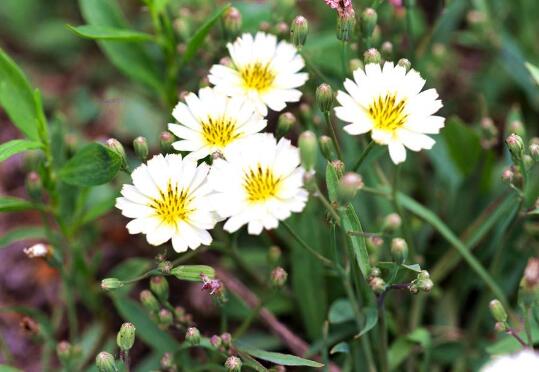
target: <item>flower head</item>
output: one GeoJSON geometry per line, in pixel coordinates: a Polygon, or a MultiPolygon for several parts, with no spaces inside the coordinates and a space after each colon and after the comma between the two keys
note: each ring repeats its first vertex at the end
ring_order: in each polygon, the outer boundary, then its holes
{"type": "Polygon", "coordinates": [[[216,192],[213,198],[217,213],[224,218],[229,217],[223,228],[230,232],[236,231],[242,226],[247,224],[249,234],[260,234],[263,229],[272,229],[278,227],[278,221],[288,218],[292,212],[301,212],[306,204],[308,193],[303,188],[303,179],[304,169],[300,167],[299,150],[283,137],[278,143],[272,134],[257,134],[229,147],[224,154],[226,159],[217,159],[212,167],[209,178],[212,187],[216,192]]]}
{"type": "Polygon", "coordinates": [[[201,244],[208,245],[213,240],[207,230],[213,228],[216,222],[215,216],[208,201],[211,190],[206,181],[210,166],[204,163],[197,166],[196,161],[189,159],[182,159],[181,155],[171,154],[164,156],[160,154],[153,157],[147,164],[143,164],[134,170],[132,174],[133,185],[126,184],[122,187],[121,196],[116,200],[116,207],[122,210],[122,215],[134,219],[127,224],[127,228],[130,234],[144,233],[148,243],[156,246],[172,240],[173,249],[179,252],[185,252],[188,248],[195,249],[201,244]]]}
{"type": "Polygon", "coordinates": [[[177,150],[190,152],[189,157],[200,159],[215,152],[221,152],[229,145],[240,139],[258,132],[266,126],[266,122],[253,105],[243,97],[234,97],[230,98],[210,88],[204,88],[199,91],[198,96],[192,92],[185,97],[185,103],[180,102],[174,109],[172,114],[180,124],[169,123],[168,127],[171,132],[181,139],[171,145],[177,150]]]}
{"type": "Polygon", "coordinates": [[[435,89],[429,89],[421,92],[425,82],[415,70],[406,71],[404,67],[386,61],[382,69],[378,64],[366,64],[365,71],[358,69],[354,71],[354,81],[348,79],[343,83],[347,92],[339,91],[337,95],[337,100],[341,106],[335,108],[336,116],[349,124],[344,127],[345,131],[352,135],[357,135],[371,132],[372,139],[379,144],[388,146],[391,159],[396,164],[403,162],[406,158],[406,152],[405,147],[413,151],[432,148],[435,142],[428,134],[437,134],[444,125],[444,117],[433,115],[443,106],[435,89]]]}
{"type": "Polygon", "coordinates": [[[238,96],[248,98],[262,115],[266,116],[268,107],[276,111],[280,111],[285,108],[287,102],[299,102],[302,93],[296,89],[304,84],[308,78],[308,74],[299,72],[304,66],[304,60],[297,52],[296,48],[288,42],[281,41],[277,44],[277,39],[274,35],[258,32],[254,38],[251,34],[244,34],[234,42],[227,45],[232,61],[232,66],[215,65],[210,69],[209,82],[215,85],[215,89],[229,96],[238,96]]]}
{"type": "Polygon", "coordinates": [[[530,372],[539,371],[539,355],[531,350],[524,350],[515,354],[499,356],[495,358],[481,369],[481,372],[505,372],[509,371],[530,372]]]}
{"type": "Polygon", "coordinates": [[[348,14],[354,14],[353,3],[352,5],[352,0],[324,0],[327,5],[333,9],[336,9],[340,16],[344,16],[348,14]]]}

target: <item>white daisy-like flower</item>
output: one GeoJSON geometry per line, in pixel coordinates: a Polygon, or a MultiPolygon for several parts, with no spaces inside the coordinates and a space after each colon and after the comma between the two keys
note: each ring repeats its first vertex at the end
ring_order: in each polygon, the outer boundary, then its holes
{"type": "Polygon", "coordinates": [[[192,159],[183,159],[179,154],[169,154],[165,156],[160,154],[155,156],[145,164],[140,165],[131,174],[133,185],[124,184],[121,191],[122,197],[117,198],[115,206],[121,210],[123,215],[133,219],[126,225],[130,234],[144,233],[149,244],[157,246],[171,240],[174,250],[178,252],[184,252],[189,248],[194,249],[202,244],[209,245],[213,240],[207,230],[212,229],[216,223],[216,216],[211,207],[209,196],[212,192],[207,182],[209,167],[205,162],[199,165],[192,159]]]}
{"type": "Polygon", "coordinates": [[[180,124],[169,123],[168,127],[171,132],[182,140],[173,143],[173,147],[178,151],[190,151],[189,158],[200,159],[217,151],[222,152],[227,146],[240,139],[258,132],[265,128],[267,123],[251,102],[242,97],[229,97],[211,88],[204,88],[199,91],[199,95],[190,92],[185,98],[185,103],[180,102],[174,109],[172,115],[180,124]]]}
{"type": "Polygon", "coordinates": [[[224,226],[225,230],[231,232],[237,231],[241,226],[247,224],[249,233],[255,235],[260,234],[264,228],[269,230],[277,227],[280,220],[288,218],[292,212],[301,212],[305,206],[309,194],[303,187],[303,181],[304,169],[300,167],[300,158],[298,149],[290,144],[289,140],[282,138],[278,142],[272,134],[256,134],[236,143],[226,149],[224,153],[225,159],[216,159],[212,166],[208,181],[216,192],[212,200],[219,217],[228,218],[224,226]]]}
{"type": "Polygon", "coordinates": [[[431,149],[435,142],[428,134],[437,134],[444,126],[445,118],[434,115],[443,105],[435,89],[421,91],[425,83],[418,72],[412,69],[407,72],[404,67],[386,61],[382,69],[379,64],[369,64],[365,66],[365,70],[359,69],[355,70],[353,74],[354,80],[346,79],[344,86],[347,92],[339,91],[336,97],[341,106],[335,108],[336,117],[349,124],[342,128],[351,135],[358,135],[370,132],[372,140],[379,144],[388,146],[390,156],[395,164],[403,162],[406,158],[406,148],[416,152],[422,149],[431,149]]]}
{"type": "Polygon", "coordinates": [[[285,41],[277,42],[276,36],[259,31],[254,38],[251,34],[244,34],[234,42],[227,45],[232,61],[232,66],[215,65],[210,69],[209,79],[210,83],[214,84],[216,89],[230,96],[244,96],[254,103],[258,111],[265,116],[268,112],[267,107],[275,111],[280,111],[285,108],[287,102],[298,102],[302,94],[297,88],[305,84],[308,78],[308,74],[299,72],[306,64],[293,45],[285,41]]]}
{"type": "Polygon", "coordinates": [[[539,354],[531,350],[524,350],[514,354],[500,356],[496,357],[486,365],[482,367],[481,372],[506,372],[510,371],[521,372],[535,372],[539,371],[539,354]]]}

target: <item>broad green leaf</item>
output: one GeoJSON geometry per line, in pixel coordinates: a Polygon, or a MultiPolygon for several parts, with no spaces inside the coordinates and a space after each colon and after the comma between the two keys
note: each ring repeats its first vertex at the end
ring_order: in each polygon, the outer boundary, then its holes
{"type": "Polygon", "coordinates": [[[328,163],[326,167],[326,181],[328,193],[329,200],[332,202],[336,202],[337,200],[337,191],[338,183],[339,181],[336,173],[334,169],[328,161],[328,163]]]}
{"type": "Polygon", "coordinates": [[[0,364],[0,372],[22,372],[21,370],[14,367],[8,366],[9,365],[0,364]]]}
{"type": "Polygon", "coordinates": [[[8,196],[0,196],[0,212],[12,212],[23,211],[37,208],[36,206],[30,202],[26,200],[14,197],[8,196]]]}
{"type": "Polygon", "coordinates": [[[535,81],[538,85],[539,83],[539,68],[532,64],[528,62],[525,64],[532,77],[535,81]]]}
{"type": "Polygon", "coordinates": [[[13,140],[4,143],[0,145],[0,162],[1,162],[16,154],[29,150],[37,149],[42,147],[42,143],[32,140],[17,139],[13,140]]]}
{"type": "Polygon", "coordinates": [[[34,99],[34,93],[26,77],[22,71],[8,55],[0,48],[0,104],[4,109],[12,122],[22,133],[30,139],[37,141],[40,139],[39,132],[39,121],[40,115],[37,111],[36,105],[34,99]]]}
{"type": "Polygon", "coordinates": [[[271,362],[277,364],[288,366],[304,366],[318,368],[323,367],[324,365],[315,361],[310,360],[302,358],[292,355],[265,351],[257,349],[251,348],[240,347],[239,349],[244,352],[256,358],[271,362]]]}
{"type": "Polygon", "coordinates": [[[215,272],[213,268],[209,266],[201,265],[183,265],[175,267],[171,271],[171,275],[173,275],[177,278],[181,280],[192,281],[201,281],[201,274],[208,276],[210,279],[215,277],[215,272]]]}
{"type": "Polygon", "coordinates": [[[79,36],[85,38],[95,40],[123,41],[126,42],[135,42],[152,40],[153,36],[149,34],[137,31],[104,26],[88,25],[74,26],[66,25],[69,29],[79,36]]]}
{"type": "Polygon", "coordinates": [[[27,226],[25,227],[19,227],[11,230],[3,234],[0,238],[0,248],[2,248],[13,243],[17,241],[29,239],[42,239],[46,237],[46,232],[44,228],[40,226],[27,226]]]}
{"type": "Polygon", "coordinates": [[[152,5],[156,13],[161,14],[166,8],[166,7],[170,1],[171,0],[152,0],[152,5]]]}
{"type": "Polygon", "coordinates": [[[354,310],[350,301],[344,298],[335,300],[331,306],[329,311],[328,318],[329,322],[333,324],[343,323],[349,321],[353,320],[355,316],[354,314],[354,310]]]}
{"type": "Polygon", "coordinates": [[[330,350],[330,354],[343,353],[349,353],[350,349],[348,343],[344,342],[340,342],[332,347],[330,350]]]}
{"type": "Polygon", "coordinates": [[[208,17],[205,23],[196,31],[187,44],[186,49],[182,57],[181,62],[182,65],[186,63],[192,59],[195,55],[198,50],[202,45],[207,35],[216,22],[220,19],[222,15],[230,6],[230,4],[226,4],[220,8],[215,11],[212,15],[208,17]]]}
{"type": "Polygon", "coordinates": [[[101,144],[93,143],[84,147],[75,154],[59,171],[59,177],[65,182],[72,185],[83,186],[94,186],[103,184],[110,181],[120,169],[122,164],[122,160],[119,155],[101,144]]]}
{"type": "Polygon", "coordinates": [[[364,316],[364,323],[363,327],[359,333],[354,338],[358,338],[362,336],[368,332],[377,324],[378,318],[378,312],[375,306],[371,306],[363,308],[362,312],[364,316]]]}

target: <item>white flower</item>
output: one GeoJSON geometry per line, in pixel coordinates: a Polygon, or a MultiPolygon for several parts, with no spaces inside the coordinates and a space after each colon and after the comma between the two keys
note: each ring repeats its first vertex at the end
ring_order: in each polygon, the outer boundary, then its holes
{"type": "Polygon", "coordinates": [[[234,97],[230,98],[210,88],[204,88],[199,91],[199,95],[191,93],[185,97],[186,104],[180,102],[174,109],[172,115],[182,125],[172,123],[168,125],[170,131],[182,140],[173,143],[173,147],[177,150],[190,152],[189,157],[200,159],[217,151],[221,152],[228,146],[237,140],[258,132],[264,128],[267,123],[252,104],[243,97],[234,97]]]}
{"type": "Polygon", "coordinates": [[[144,233],[149,244],[158,246],[172,239],[173,249],[178,252],[185,252],[188,248],[195,249],[201,244],[208,245],[213,241],[207,230],[214,227],[216,219],[208,199],[211,192],[207,182],[209,167],[205,162],[197,166],[196,160],[188,159],[182,159],[181,155],[173,154],[164,155],[158,154],[146,163],[138,167],[132,172],[133,185],[124,184],[121,191],[122,197],[117,198],[116,207],[122,210],[122,215],[134,219],[127,224],[127,228],[130,234],[144,233]]]}
{"type": "Polygon", "coordinates": [[[302,188],[304,169],[300,167],[299,150],[283,137],[278,143],[272,134],[258,134],[237,142],[227,148],[224,154],[225,159],[216,159],[209,176],[209,182],[216,193],[213,198],[216,211],[223,218],[229,217],[224,226],[225,230],[231,232],[237,231],[241,226],[248,224],[248,233],[253,234],[260,234],[263,229],[272,229],[278,227],[278,221],[288,218],[292,212],[299,212],[303,210],[308,197],[307,191],[302,188]]]}
{"type": "Polygon", "coordinates": [[[510,371],[519,372],[535,372],[539,371],[539,354],[534,352],[531,350],[523,350],[523,351],[513,354],[495,357],[491,362],[482,367],[481,372],[506,372],[510,371]]]}
{"type": "Polygon", "coordinates": [[[49,256],[51,253],[51,247],[52,246],[41,243],[39,243],[32,246],[23,249],[23,252],[30,258],[41,258],[49,256]]]}
{"type": "Polygon", "coordinates": [[[386,62],[382,69],[379,64],[369,64],[365,66],[365,71],[358,69],[353,72],[354,81],[348,79],[343,83],[347,93],[339,91],[337,95],[337,99],[341,106],[334,109],[338,118],[345,122],[351,123],[342,128],[351,135],[363,134],[370,131],[372,140],[379,144],[388,145],[390,156],[395,164],[403,162],[406,158],[406,152],[405,147],[413,151],[419,151],[423,149],[431,149],[435,142],[428,134],[437,134],[444,125],[444,117],[433,115],[443,106],[435,89],[430,89],[420,92],[426,81],[420,77],[418,72],[412,69],[407,73],[403,67],[386,62]]]}
{"type": "Polygon", "coordinates": [[[216,89],[229,96],[245,96],[254,103],[260,113],[267,115],[267,106],[275,111],[280,111],[285,108],[287,102],[298,102],[302,94],[297,88],[305,84],[308,78],[308,73],[298,73],[304,66],[304,60],[297,52],[296,48],[288,42],[281,41],[277,44],[277,39],[274,35],[258,32],[254,38],[251,34],[244,34],[234,42],[227,45],[232,61],[232,66],[215,65],[210,69],[209,79],[210,83],[214,84],[216,89]]]}

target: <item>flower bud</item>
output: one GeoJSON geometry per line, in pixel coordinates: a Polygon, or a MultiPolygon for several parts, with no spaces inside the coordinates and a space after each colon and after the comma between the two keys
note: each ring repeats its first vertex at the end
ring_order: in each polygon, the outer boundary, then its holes
{"type": "Polygon", "coordinates": [[[416,284],[415,284],[418,289],[424,292],[428,293],[432,290],[433,284],[432,280],[427,278],[416,282],[416,284]]]}
{"type": "Polygon", "coordinates": [[[113,138],[109,138],[106,142],[107,147],[117,154],[120,158],[122,162],[122,166],[125,170],[127,167],[127,158],[125,150],[123,146],[117,139],[113,138]]]}
{"type": "Polygon", "coordinates": [[[426,270],[421,270],[419,274],[417,276],[417,280],[423,280],[430,279],[430,275],[428,271],[426,270]]]}
{"type": "Polygon", "coordinates": [[[507,129],[508,134],[509,133],[513,133],[521,137],[525,137],[526,135],[526,131],[524,126],[521,120],[516,119],[509,122],[507,129]]]}
{"type": "Polygon", "coordinates": [[[29,258],[46,258],[52,255],[52,246],[51,246],[47,244],[39,243],[23,249],[24,254],[29,258]]]}
{"type": "Polygon", "coordinates": [[[493,317],[497,322],[501,322],[505,323],[506,322],[508,317],[506,312],[503,306],[499,300],[495,299],[491,301],[490,300],[489,307],[490,311],[493,317]]]}
{"type": "Polygon", "coordinates": [[[210,339],[210,343],[214,348],[219,349],[222,345],[222,339],[217,335],[213,335],[210,339]]]}
{"type": "Polygon", "coordinates": [[[343,14],[338,17],[337,26],[337,39],[345,42],[349,41],[352,37],[356,21],[354,12],[348,12],[345,14],[343,14]]]}
{"type": "Polygon", "coordinates": [[[408,253],[408,246],[405,240],[401,238],[394,238],[391,243],[391,255],[393,259],[396,263],[402,263],[406,260],[408,253]]]}
{"type": "Polygon", "coordinates": [[[191,345],[198,345],[200,342],[200,331],[195,327],[191,327],[187,329],[185,336],[185,340],[191,345]]]}
{"type": "Polygon", "coordinates": [[[173,314],[167,309],[161,309],[158,314],[158,319],[157,317],[159,327],[164,330],[171,326],[173,323],[173,314]]]}
{"type": "Polygon", "coordinates": [[[134,346],[136,327],[131,323],[127,322],[123,323],[117,335],[117,346],[123,351],[128,351],[134,346]]]}
{"type": "Polygon", "coordinates": [[[335,96],[333,90],[329,84],[324,83],[319,85],[316,91],[316,101],[318,106],[320,110],[324,113],[330,112],[333,106],[335,96]]]}
{"type": "Polygon", "coordinates": [[[502,173],[502,177],[501,175],[502,180],[506,183],[511,183],[514,177],[514,173],[512,169],[510,168],[506,168],[502,173]]]}
{"type": "Polygon", "coordinates": [[[312,170],[316,164],[317,156],[317,140],[315,134],[311,131],[304,131],[300,136],[298,142],[300,151],[300,155],[303,168],[308,171],[312,170]]]}
{"type": "Polygon", "coordinates": [[[282,255],[282,250],[277,246],[272,246],[268,249],[267,258],[268,262],[272,267],[276,265],[280,262],[282,255]]]}
{"type": "Polygon", "coordinates": [[[300,50],[305,44],[308,32],[308,22],[306,18],[302,16],[297,16],[292,22],[290,29],[290,35],[292,44],[300,50]]]}
{"type": "Polygon", "coordinates": [[[101,288],[106,291],[115,289],[120,288],[124,286],[123,282],[116,278],[106,278],[101,281],[101,288]]]}
{"type": "Polygon", "coordinates": [[[168,282],[165,277],[161,276],[155,276],[151,278],[150,283],[150,289],[161,302],[165,302],[168,300],[169,294],[169,287],[168,282]]]}
{"type": "Polygon", "coordinates": [[[282,137],[288,133],[297,122],[296,118],[292,113],[288,112],[283,112],[285,113],[280,114],[278,120],[276,133],[278,138],[282,137]]]}
{"type": "Polygon", "coordinates": [[[158,264],[158,270],[165,274],[169,274],[173,268],[173,263],[167,260],[164,260],[158,264]]]}
{"type": "Polygon", "coordinates": [[[524,166],[524,170],[529,170],[534,164],[535,163],[533,159],[530,155],[526,154],[525,153],[522,157],[522,162],[524,166]]]}
{"type": "Polygon", "coordinates": [[[354,58],[349,61],[349,68],[352,72],[357,70],[358,69],[363,69],[364,67],[363,61],[357,58],[354,58]]]}
{"type": "Polygon", "coordinates": [[[508,329],[508,324],[505,322],[496,322],[495,325],[495,329],[496,331],[501,333],[502,332],[507,332],[509,328],[508,329]]]}
{"type": "Polygon", "coordinates": [[[528,288],[535,288],[539,287],[539,258],[530,258],[525,269],[523,277],[523,285],[528,288]]]}
{"type": "Polygon", "coordinates": [[[387,41],[386,41],[382,44],[381,49],[381,54],[383,59],[387,61],[388,61],[392,60],[393,56],[393,45],[391,42],[387,41]]]}
{"type": "Polygon", "coordinates": [[[280,288],[283,287],[286,282],[288,274],[287,273],[282,267],[277,267],[272,270],[271,275],[271,282],[272,286],[276,288],[280,288]]]}
{"type": "Polygon", "coordinates": [[[506,139],[506,143],[512,156],[513,160],[513,162],[518,163],[522,158],[524,150],[524,145],[523,141],[521,137],[513,133],[506,139]]]}
{"type": "Polygon", "coordinates": [[[167,371],[171,370],[174,366],[173,356],[171,352],[165,352],[162,357],[160,361],[160,364],[161,368],[167,371]]]}
{"type": "Polygon", "coordinates": [[[498,129],[490,117],[482,117],[480,124],[481,144],[484,149],[489,149],[495,146],[498,142],[498,136],[499,132],[498,129]]]}
{"type": "Polygon", "coordinates": [[[363,35],[363,37],[368,38],[371,36],[373,32],[377,22],[377,12],[372,8],[367,8],[362,12],[361,17],[361,28],[363,35]]]}
{"type": "Polygon", "coordinates": [[[381,62],[381,56],[380,52],[376,49],[374,48],[370,48],[363,54],[364,60],[364,64],[366,65],[371,63],[380,64],[381,62]]]}
{"type": "Polygon", "coordinates": [[[300,117],[303,122],[309,122],[312,118],[312,111],[310,105],[305,103],[301,103],[299,106],[300,117]]]}
{"type": "Polygon", "coordinates": [[[333,160],[335,158],[336,150],[334,143],[331,137],[325,135],[321,135],[323,136],[320,136],[319,141],[320,149],[324,157],[325,158],[329,161],[333,160]]]}
{"type": "Polygon", "coordinates": [[[401,227],[402,221],[401,217],[396,213],[391,213],[386,216],[384,220],[383,227],[384,230],[395,231],[399,229],[401,227]]]}
{"type": "Polygon", "coordinates": [[[134,150],[139,159],[143,162],[147,160],[149,152],[149,148],[148,146],[147,139],[144,137],[140,136],[136,138],[135,138],[133,142],[133,144],[134,150]]]}
{"type": "Polygon", "coordinates": [[[403,67],[408,72],[411,68],[411,62],[407,59],[405,58],[401,58],[397,63],[397,65],[403,67]]]}
{"type": "Polygon", "coordinates": [[[149,312],[154,313],[158,311],[159,311],[160,307],[159,303],[153,294],[148,290],[144,290],[140,292],[140,300],[142,304],[149,312]]]}
{"type": "Polygon", "coordinates": [[[332,160],[330,164],[335,171],[339,180],[340,179],[343,177],[345,167],[343,162],[339,160],[332,160]]]}
{"type": "Polygon", "coordinates": [[[229,357],[228,357],[225,363],[225,367],[227,371],[228,372],[240,372],[242,367],[242,363],[241,359],[235,356],[231,356],[229,357]]]}
{"type": "Polygon", "coordinates": [[[96,356],[96,366],[99,372],[116,372],[119,370],[116,368],[115,359],[110,353],[103,351],[96,356]]]}
{"type": "Polygon", "coordinates": [[[380,277],[381,273],[381,271],[378,267],[374,266],[372,266],[369,272],[369,276],[368,274],[369,279],[371,279],[375,277],[380,277]]]}
{"type": "Polygon", "coordinates": [[[63,366],[67,366],[71,363],[73,355],[72,351],[73,351],[72,345],[69,342],[65,341],[60,341],[62,342],[58,343],[56,349],[58,358],[60,362],[63,366]]]}
{"type": "Polygon", "coordinates": [[[384,280],[382,278],[378,277],[372,277],[369,281],[369,285],[374,292],[378,294],[379,294],[385,291],[386,284],[384,280]]]}
{"type": "Polygon", "coordinates": [[[354,172],[347,172],[342,178],[338,184],[337,193],[339,198],[343,203],[347,203],[354,199],[357,193],[364,185],[362,178],[360,175],[354,172]]]}
{"type": "Polygon", "coordinates": [[[37,172],[32,171],[28,174],[26,178],[25,185],[27,193],[31,200],[37,202],[42,199],[43,191],[43,187],[42,183],[41,178],[37,172]]]}
{"type": "Polygon", "coordinates": [[[242,19],[241,14],[238,9],[234,7],[230,7],[223,15],[223,24],[224,28],[228,35],[232,36],[236,36],[240,32],[242,24],[242,19]]]}
{"type": "Polygon", "coordinates": [[[531,157],[535,162],[539,162],[539,144],[533,143],[529,145],[529,152],[531,157]]]}
{"type": "Polygon", "coordinates": [[[221,335],[222,344],[227,348],[229,348],[232,344],[232,336],[230,333],[226,332],[222,334],[221,335]]]}
{"type": "Polygon", "coordinates": [[[163,131],[160,135],[160,145],[161,151],[165,154],[171,153],[173,151],[172,144],[174,142],[174,138],[172,134],[171,133],[167,131],[163,131]]]}
{"type": "Polygon", "coordinates": [[[317,191],[317,187],[316,178],[314,172],[315,171],[306,171],[303,175],[303,185],[306,190],[310,193],[314,193],[317,191]]]}
{"type": "Polygon", "coordinates": [[[275,28],[277,34],[279,38],[284,38],[290,33],[290,29],[287,23],[286,23],[282,21],[280,22],[278,22],[275,28]]]}

